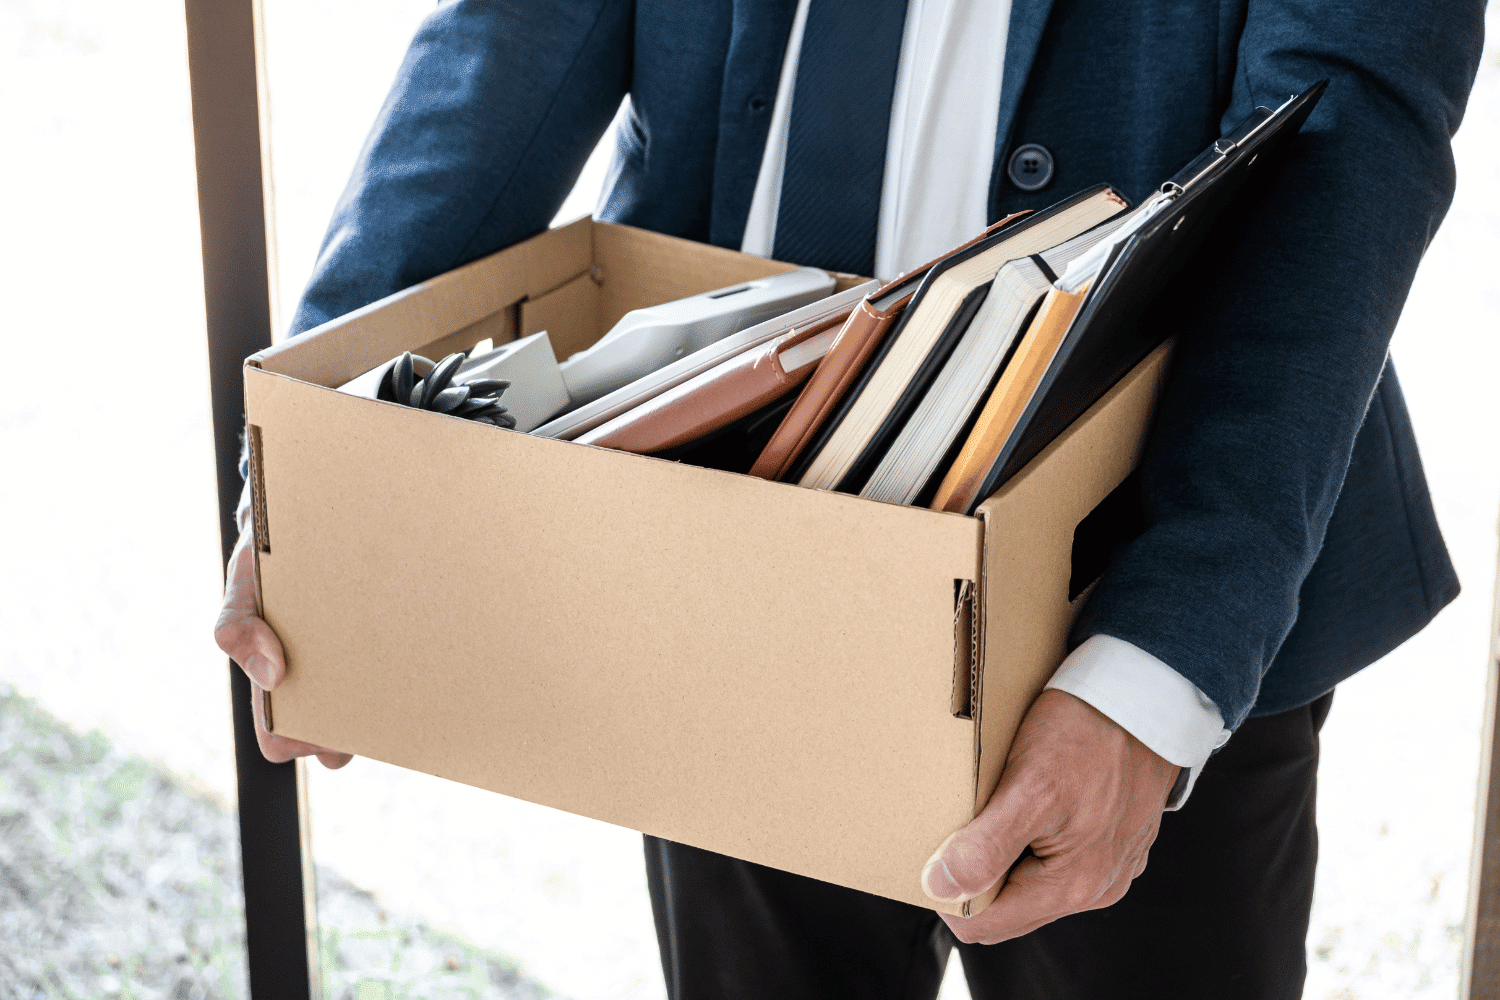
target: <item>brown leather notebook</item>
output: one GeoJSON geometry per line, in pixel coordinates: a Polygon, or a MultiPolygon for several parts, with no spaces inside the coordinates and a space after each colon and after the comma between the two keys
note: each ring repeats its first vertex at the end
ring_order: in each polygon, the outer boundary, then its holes
{"type": "Polygon", "coordinates": [[[591,444],[642,454],[654,454],[683,446],[721,429],[779,399],[803,383],[825,357],[849,314],[844,312],[744,352],[639,405],[575,439],[578,443],[591,444]]]}
{"type": "Polygon", "coordinates": [[[928,270],[945,258],[961,251],[1029,213],[1019,211],[999,221],[965,244],[889,282],[862,301],[851,314],[827,355],[805,387],[748,474],[776,481],[785,476],[845,394],[858,378],[865,365],[908,303],[928,270]]]}

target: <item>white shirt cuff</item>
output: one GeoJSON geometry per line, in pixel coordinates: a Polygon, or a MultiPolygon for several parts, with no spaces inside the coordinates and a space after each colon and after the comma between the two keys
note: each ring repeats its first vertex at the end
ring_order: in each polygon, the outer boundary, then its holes
{"type": "Polygon", "coordinates": [[[1213,750],[1223,746],[1230,736],[1218,707],[1198,687],[1161,660],[1130,643],[1108,635],[1094,635],[1077,648],[1056,672],[1045,688],[1065,691],[1094,707],[1169,762],[1189,770],[1185,781],[1179,781],[1166,807],[1171,811],[1185,803],[1199,772],[1213,750]]]}

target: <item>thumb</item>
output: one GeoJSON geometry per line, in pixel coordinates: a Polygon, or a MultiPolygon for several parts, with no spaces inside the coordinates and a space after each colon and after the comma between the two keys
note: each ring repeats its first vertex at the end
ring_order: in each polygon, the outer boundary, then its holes
{"type": "Polygon", "coordinates": [[[249,549],[249,532],[242,535],[232,555],[227,574],[224,603],[214,629],[215,640],[221,649],[240,665],[256,684],[266,690],[274,690],[284,675],[284,651],[277,636],[267,623],[257,615],[253,554],[249,549]]]}
{"type": "Polygon", "coordinates": [[[1042,832],[1034,828],[1034,811],[1019,808],[1019,804],[1003,785],[979,815],[964,828],[950,835],[926,863],[921,876],[922,889],[930,898],[943,903],[959,903],[981,895],[1004,877],[1032,840],[1042,832]]]}

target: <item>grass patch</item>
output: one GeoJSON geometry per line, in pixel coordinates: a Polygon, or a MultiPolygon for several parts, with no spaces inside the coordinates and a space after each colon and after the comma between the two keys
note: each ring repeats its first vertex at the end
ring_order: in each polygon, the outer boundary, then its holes
{"type": "MultiPolygon", "coordinates": [[[[0,684],[0,1000],[228,1000],[247,996],[237,820],[227,804],[152,761],[121,751],[97,731],[80,734],[7,686],[0,684]]],[[[320,967],[325,1000],[538,1000],[553,994],[527,978],[514,959],[385,910],[373,895],[318,865],[320,967]]]]}

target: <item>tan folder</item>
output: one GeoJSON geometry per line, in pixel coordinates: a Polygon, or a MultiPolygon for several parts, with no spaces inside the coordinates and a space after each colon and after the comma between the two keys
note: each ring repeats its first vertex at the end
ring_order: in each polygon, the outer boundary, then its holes
{"type": "Polygon", "coordinates": [[[973,429],[942,481],[930,505],[933,510],[968,513],[984,479],[1012,433],[1076,315],[1090,287],[1086,286],[1070,294],[1054,287],[1048,294],[984,406],[973,429]]]}
{"type": "Polygon", "coordinates": [[[1003,218],[963,245],[889,282],[862,301],[852,312],[831,348],[748,473],[759,478],[778,480],[786,474],[859,376],[865,364],[911,299],[926,272],[941,260],[968,247],[1029,213],[1019,212],[1003,218]],[[903,285],[907,292],[881,309],[872,305],[903,285]]]}

